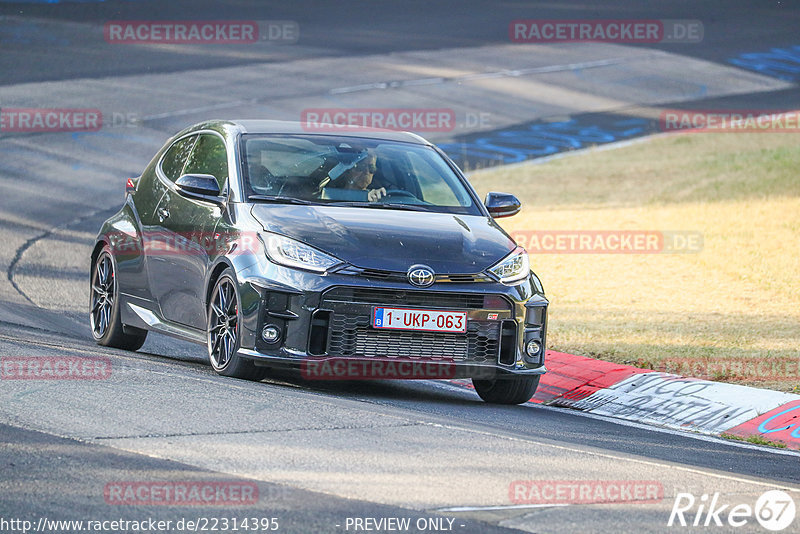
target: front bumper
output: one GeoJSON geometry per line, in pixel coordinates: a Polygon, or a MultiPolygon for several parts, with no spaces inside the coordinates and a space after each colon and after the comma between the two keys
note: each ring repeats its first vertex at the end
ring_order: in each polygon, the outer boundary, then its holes
{"type": "Polygon", "coordinates": [[[299,368],[309,378],[491,378],[514,375],[537,375],[546,373],[544,362],[548,300],[536,290],[530,278],[512,287],[491,281],[464,283],[457,281],[438,282],[424,290],[403,282],[341,272],[319,275],[259,262],[239,273],[239,287],[242,305],[241,356],[254,360],[257,365],[299,368]],[[467,330],[464,334],[374,329],[369,322],[375,306],[462,311],[467,313],[467,330]],[[275,342],[266,342],[260,334],[266,326],[275,327],[281,333],[275,342]],[[540,348],[536,354],[527,354],[524,347],[531,340],[536,340],[540,348]]]}

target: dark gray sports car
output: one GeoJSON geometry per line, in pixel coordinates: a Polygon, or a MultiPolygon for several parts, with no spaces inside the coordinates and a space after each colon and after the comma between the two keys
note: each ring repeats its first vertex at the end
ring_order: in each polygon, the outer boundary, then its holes
{"type": "Polygon", "coordinates": [[[489,192],[483,204],[453,161],[433,145],[413,133],[337,129],[325,132],[309,132],[298,122],[218,120],[191,126],[168,141],[138,178],[128,180],[124,207],[102,225],[91,258],[91,331],[99,344],[134,350],[141,347],[149,330],[205,344],[213,370],[223,375],[258,380],[273,366],[297,367],[307,379],[404,378],[472,378],[477,393],[488,403],[522,403],[532,398],[544,369],[547,300],[538,277],[530,271],[528,256],[493,220],[519,212],[519,202],[513,195],[489,192]]]}

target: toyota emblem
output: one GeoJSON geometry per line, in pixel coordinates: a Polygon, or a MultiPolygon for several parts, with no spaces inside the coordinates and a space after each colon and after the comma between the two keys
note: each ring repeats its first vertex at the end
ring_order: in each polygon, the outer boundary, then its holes
{"type": "Polygon", "coordinates": [[[429,267],[425,265],[421,265],[417,264],[410,267],[407,274],[408,279],[411,284],[420,287],[429,287],[435,282],[435,276],[433,270],[429,267]]]}

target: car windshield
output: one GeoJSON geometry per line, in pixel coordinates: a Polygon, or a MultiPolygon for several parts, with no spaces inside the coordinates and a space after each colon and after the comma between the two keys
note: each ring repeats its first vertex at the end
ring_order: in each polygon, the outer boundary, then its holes
{"type": "Polygon", "coordinates": [[[480,215],[480,212],[464,184],[438,153],[430,147],[405,143],[363,138],[311,135],[262,135],[248,134],[243,137],[245,192],[249,200],[294,203],[314,203],[480,215]]]}

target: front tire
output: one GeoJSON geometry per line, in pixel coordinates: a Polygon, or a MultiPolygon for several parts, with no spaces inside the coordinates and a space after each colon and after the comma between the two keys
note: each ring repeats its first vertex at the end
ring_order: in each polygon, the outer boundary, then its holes
{"type": "Polygon", "coordinates": [[[485,380],[472,379],[475,390],[482,400],[488,403],[497,404],[520,404],[529,401],[534,395],[539,383],[540,375],[533,376],[514,376],[509,378],[485,380]]]}
{"type": "Polygon", "coordinates": [[[238,355],[240,337],[241,311],[239,304],[239,298],[233,271],[228,267],[219,277],[216,282],[209,301],[207,313],[207,345],[211,367],[220,375],[242,379],[259,381],[265,377],[267,373],[266,369],[255,366],[253,362],[238,355]]]}
{"type": "Polygon", "coordinates": [[[89,320],[93,337],[98,344],[132,351],[138,350],[144,343],[147,335],[147,331],[135,329],[135,333],[126,333],[121,320],[118,295],[119,291],[116,275],[116,266],[110,248],[105,246],[94,263],[90,280],[90,307],[89,320]]]}

